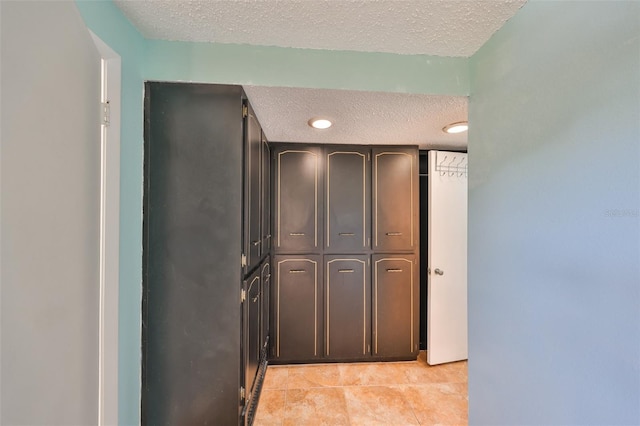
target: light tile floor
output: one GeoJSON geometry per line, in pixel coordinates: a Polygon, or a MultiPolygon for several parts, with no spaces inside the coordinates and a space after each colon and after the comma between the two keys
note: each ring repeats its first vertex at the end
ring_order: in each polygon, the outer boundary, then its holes
{"type": "Polygon", "coordinates": [[[325,364],[274,366],[268,367],[254,423],[254,426],[291,425],[467,425],[467,361],[429,367],[425,360],[426,353],[422,352],[415,362],[325,364]]]}

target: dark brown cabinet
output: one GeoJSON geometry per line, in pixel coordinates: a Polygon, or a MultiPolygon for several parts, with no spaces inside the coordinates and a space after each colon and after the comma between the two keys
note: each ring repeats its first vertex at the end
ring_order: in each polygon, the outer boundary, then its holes
{"type": "Polygon", "coordinates": [[[370,149],[363,147],[330,147],[325,150],[326,178],[325,204],[326,218],[324,226],[325,232],[325,252],[332,253],[346,253],[361,252],[369,249],[370,215],[370,149]]]}
{"type": "Polygon", "coordinates": [[[266,359],[267,355],[269,340],[270,326],[269,328],[271,283],[271,269],[269,260],[266,260],[261,267],[261,315],[260,322],[261,332],[260,336],[261,352],[261,357],[266,359]]]}
{"type": "Polygon", "coordinates": [[[416,256],[412,254],[377,254],[372,256],[373,284],[373,355],[377,357],[399,357],[418,353],[418,323],[419,303],[418,268],[416,262],[416,256]]]}
{"type": "Polygon", "coordinates": [[[324,325],[325,329],[325,357],[339,359],[359,359],[370,355],[370,348],[371,330],[370,323],[371,313],[370,268],[368,255],[333,255],[324,257],[326,275],[324,287],[325,299],[324,325]]]}
{"type": "Polygon", "coordinates": [[[260,326],[261,300],[261,271],[258,269],[244,281],[244,320],[245,338],[244,347],[246,348],[245,359],[245,389],[248,394],[247,399],[251,400],[251,395],[254,389],[254,384],[258,370],[260,358],[261,345],[260,338],[261,333],[260,326]]]}
{"type": "Polygon", "coordinates": [[[261,146],[262,154],[261,189],[261,233],[262,237],[261,248],[261,254],[264,255],[270,252],[272,243],[271,224],[271,154],[270,147],[263,133],[261,146]]]}
{"type": "Polygon", "coordinates": [[[262,242],[261,227],[262,218],[261,215],[262,193],[261,182],[262,161],[261,157],[262,147],[262,133],[260,125],[250,104],[245,100],[244,110],[243,115],[245,115],[245,124],[244,128],[245,132],[245,207],[244,211],[245,253],[247,257],[247,264],[246,271],[252,270],[260,261],[262,253],[261,246],[262,242]]]}
{"type": "Polygon", "coordinates": [[[269,232],[262,214],[269,214],[270,194],[263,185],[269,186],[268,170],[263,164],[264,150],[268,148],[257,120],[241,86],[150,82],[145,84],[145,119],[143,227],[142,380],[141,423],[157,425],[250,424],[256,406],[266,359],[263,350],[267,331],[262,328],[262,317],[269,301],[262,301],[268,293],[268,269],[259,263],[271,253],[263,247],[263,231],[269,232]]]}
{"type": "Polygon", "coordinates": [[[418,191],[417,150],[413,149],[391,148],[376,148],[372,150],[373,184],[373,206],[372,210],[373,218],[373,250],[380,252],[396,252],[417,250],[419,226],[418,219],[418,191]]]}
{"type": "Polygon", "coordinates": [[[274,152],[275,173],[274,226],[275,235],[274,250],[280,253],[313,253],[322,247],[322,234],[323,224],[321,203],[323,190],[322,185],[322,157],[320,148],[305,146],[280,146],[274,152]]]}
{"type": "Polygon", "coordinates": [[[271,347],[273,357],[280,360],[311,360],[322,356],[322,328],[323,290],[321,255],[293,255],[291,256],[275,256],[273,260],[275,272],[273,285],[273,296],[272,305],[275,311],[273,316],[274,322],[271,328],[272,334],[275,338],[271,347]]]}
{"type": "Polygon", "coordinates": [[[142,398],[141,407],[142,424],[158,425],[187,424],[239,424],[246,399],[241,398],[241,391],[252,370],[245,365],[245,310],[240,298],[244,284],[242,275],[244,180],[243,139],[244,133],[243,103],[246,99],[240,86],[232,86],[150,82],[145,84],[145,115],[143,245],[142,398]]]}

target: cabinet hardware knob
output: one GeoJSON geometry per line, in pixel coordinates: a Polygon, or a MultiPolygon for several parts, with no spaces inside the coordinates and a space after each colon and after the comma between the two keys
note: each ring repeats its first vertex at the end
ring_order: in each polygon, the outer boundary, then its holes
{"type": "Polygon", "coordinates": [[[389,268],[391,269],[386,269],[387,272],[395,273],[402,272],[404,271],[401,269],[393,268],[389,268]]]}
{"type": "Polygon", "coordinates": [[[438,275],[442,275],[440,276],[444,275],[444,272],[441,270],[437,268],[434,271],[435,274],[438,275]]]}
{"type": "Polygon", "coordinates": [[[401,236],[402,234],[402,232],[387,232],[386,235],[389,236],[401,236]]]}
{"type": "Polygon", "coordinates": [[[291,236],[303,236],[306,234],[304,233],[298,232],[294,232],[289,234],[291,236]]]}
{"type": "Polygon", "coordinates": [[[261,244],[261,241],[259,240],[255,241],[253,241],[252,244],[253,246],[257,246],[261,244]]]}
{"type": "Polygon", "coordinates": [[[341,269],[337,271],[340,273],[351,273],[355,271],[352,269],[341,269]]]}
{"type": "Polygon", "coordinates": [[[343,232],[339,233],[339,236],[355,236],[355,233],[350,233],[343,232]]]}
{"type": "Polygon", "coordinates": [[[304,273],[307,271],[304,269],[293,269],[288,271],[290,272],[288,273],[304,273]]]}

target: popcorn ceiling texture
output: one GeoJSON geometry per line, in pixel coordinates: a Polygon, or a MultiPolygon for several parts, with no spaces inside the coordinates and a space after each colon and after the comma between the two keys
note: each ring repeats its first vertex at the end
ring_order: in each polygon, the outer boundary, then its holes
{"type": "Polygon", "coordinates": [[[146,38],[170,40],[227,43],[302,48],[463,57],[471,56],[510,18],[522,7],[526,0],[275,0],[253,1],[206,0],[201,1],[165,0],[115,0],[116,4],[146,38]]]}
{"type": "Polygon", "coordinates": [[[467,133],[452,135],[446,134],[441,130],[445,125],[467,119],[468,98],[457,96],[441,96],[372,92],[245,86],[244,88],[268,139],[274,142],[297,142],[351,144],[405,144],[418,145],[422,148],[467,148],[467,133]],[[325,130],[312,129],[307,123],[309,119],[318,116],[331,119],[335,125],[325,130]]]}

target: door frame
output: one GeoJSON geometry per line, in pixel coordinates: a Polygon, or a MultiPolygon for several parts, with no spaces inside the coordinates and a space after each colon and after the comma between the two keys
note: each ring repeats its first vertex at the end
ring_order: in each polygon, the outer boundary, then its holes
{"type": "Polygon", "coordinates": [[[118,377],[119,277],[120,191],[121,70],[121,57],[97,36],[89,30],[95,45],[101,57],[101,102],[109,104],[108,122],[100,125],[101,139],[100,180],[100,263],[99,340],[99,357],[98,425],[118,424],[118,377]]]}

